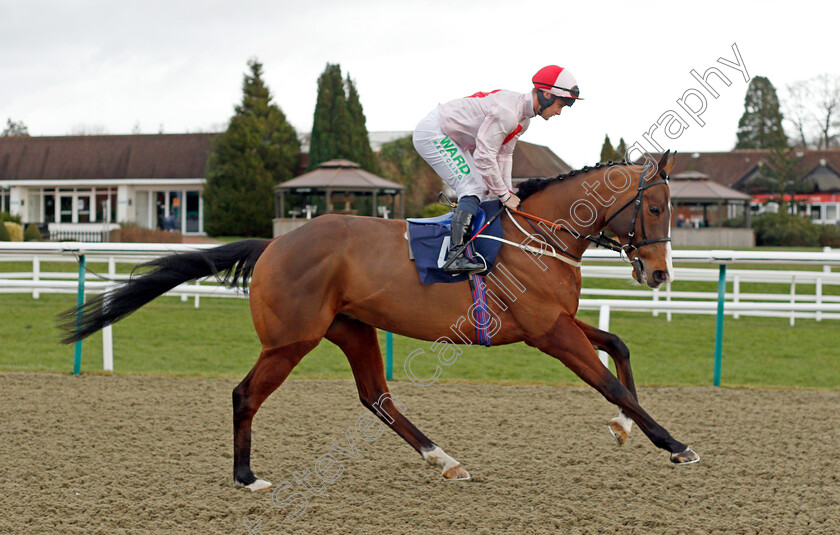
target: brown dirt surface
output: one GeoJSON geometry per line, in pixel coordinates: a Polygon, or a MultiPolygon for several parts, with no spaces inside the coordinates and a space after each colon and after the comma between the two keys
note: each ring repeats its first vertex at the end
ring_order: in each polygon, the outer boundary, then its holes
{"type": "MultiPolygon", "coordinates": [[[[4,472],[0,492],[0,533],[98,534],[181,533],[264,535],[285,533],[458,534],[524,533],[723,534],[840,534],[840,391],[744,390],[705,388],[642,388],[639,395],[644,407],[677,438],[691,445],[703,458],[699,464],[676,467],[634,427],[626,446],[617,447],[606,427],[616,410],[591,389],[578,387],[436,384],[426,387],[400,382],[391,386],[412,421],[472,473],[471,482],[448,482],[389,429],[370,443],[358,437],[353,424],[365,414],[351,381],[289,381],[267,401],[255,419],[252,464],[256,474],[273,482],[282,490],[253,493],[234,487],[231,478],[231,391],[237,381],[127,376],[82,376],[0,373],[2,436],[0,462],[4,472]],[[309,481],[320,495],[307,494],[307,509],[294,521],[285,518],[298,510],[299,501],[281,509],[277,504],[304,489],[295,482],[295,472],[309,481]],[[337,458],[342,471],[335,480],[323,485],[314,473],[317,458],[329,452],[337,458]],[[348,448],[347,429],[358,451],[355,460],[330,447],[348,448]]],[[[336,475],[336,465],[324,472],[336,475]]]]}

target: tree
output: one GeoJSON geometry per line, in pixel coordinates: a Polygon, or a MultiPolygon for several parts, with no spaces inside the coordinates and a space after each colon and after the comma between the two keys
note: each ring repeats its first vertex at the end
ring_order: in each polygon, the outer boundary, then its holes
{"type": "Polygon", "coordinates": [[[840,76],[823,74],[806,80],[797,81],[787,86],[783,105],[785,112],[785,118],[794,128],[796,139],[795,144],[802,148],[824,149],[837,146],[840,135],[840,76]]]}
{"type": "Polygon", "coordinates": [[[791,205],[793,205],[795,194],[807,193],[813,190],[813,185],[804,181],[804,172],[802,168],[802,154],[796,147],[776,147],[770,150],[764,161],[758,161],[758,167],[759,171],[750,184],[743,189],[748,194],[767,193],[776,196],[776,200],[780,206],[784,207],[787,203],[784,196],[791,195],[791,205]]]}
{"type": "Polygon", "coordinates": [[[270,236],[274,205],[274,186],[293,177],[299,165],[300,157],[300,145],[296,132],[278,106],[272,103],[272,97],[262,78],[262,64],[252,58],[248,63],[251,73],[244,77],[242,103],[237,106],[226,131],[215,139],[206,172],[207,183],[203,192],[205,211],[205,228],[210,235],[270,236]]]}
{"type": "Polygon", "coordinates": [[[362,168],[374,173],[379,173],[377,162],[370,145],[369,137],[366,125],[366,120],[355,84],[348,73],[346,80],[347,98],[347,105],[350,121],[350,149],[351,155],[350,159],[359,163],[362,168]]]}
{"type": "Polygon", "coordinates": [[[621,136],[620,142],[615,151],[616,155],[615,160],[626,159],[627,155],[627,147],[624,139],[621,136]]]}
{"type": "Polygon", "coordinates": [[[6,128],[0,133],[0,137],[29,137],[28,129],[23,122],[16,122],[9,118],[8,117],[6,128]]]}
{"type": "Polygon", "coordinates": [[[803,149],[810,148],[811,144],[809,132],[813,118],[813,114],[810,108],[810,88],[808,82],[804,81],[798,81],[787,86],[786,91],[787,95],[783,101],[784,119],[792,125],[795,133],[795,142],[792,138],[793,144],[803,149]]]}
{"type": "Polygon", "coordinates": [[[838,134],[837,130],[840,125],[840,76],[835,76],[823,74],[812,79],[812,93],[814,105],[816,109],[815,115],[820,133],[818,141],[817,148],[829,148],[836,145],[838,134]]]}
{"type": "Polygon", "coordinates": [[[617,155],[616,151],[613,147],[610,140],[608,135],[605,135],[605,139],[601,149],[600,160],[603,163],[609,161],[613,161],[617,159],[617,155]]]}
{"type": "Polygon", "coordinates": [[[404,190],[406,217],[417,217],[421,216],[424,206],[436,202],[437,194],[441,188],[441,182],[439,176],[419,155],[414,148],[411,134],[384,144],[379,153],[379,165],[383,176],[406,186],[404,190]]]}
{"type": "Polygon", "coordinates": [[[338,158],[351,159],[351,123],[343,81],[339,65],[328,64],[318,80],[318,94],[314,116],[310,143],[309,160],[309,169],[313,169],[322,162],[338,158]]]}
{"type": "Polygon", "coordinates": [[[348,74],[346,80],[342,79],[340,65],[328,64],[318,81],[318,95],[314,117],[310,144],[309,161],[309,169],[313,169],[323,162],[333,159],[345,159],[359,163],[361,167],[371,172],[378,173],[378,162],[372,151],[366,126],[366,120],[355,83],[348,74]]]}
{"type": "Polygon", "coordinates": [[[766,77],[754,76],[749,84],[745,98],[745,110],[739,122],[737,135],[738,139],[735,149],[769,149],[787,146],[787,139],[782,126],[782,116],[779,106],[779,101],[774,87],[766,77]]]}

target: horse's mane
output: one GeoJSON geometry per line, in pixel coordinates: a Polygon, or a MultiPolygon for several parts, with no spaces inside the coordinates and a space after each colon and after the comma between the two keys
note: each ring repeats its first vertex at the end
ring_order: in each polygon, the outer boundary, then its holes
{"type": "Polygon", "coordinates": [[[568,177],[574,176],[578,174],[584,174],[592,170],[598,169],[602,167],[608,167],[618,165],[627,165],[631,164],[625,160],[618,162],[610,161],[603,163],[597,163],[593,166],[585,166],[580,169],[571,171],[567,173],[558,175],[557,177],[545,179],[539,178],[530,179],[520,184],[516,193],[520,200],[524,200],[528,197],[546,188],[552,184],[562,180],[568,177]]]}

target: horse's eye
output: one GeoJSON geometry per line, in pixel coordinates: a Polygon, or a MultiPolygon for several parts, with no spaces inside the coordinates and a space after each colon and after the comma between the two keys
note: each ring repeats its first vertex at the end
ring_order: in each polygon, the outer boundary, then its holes
{"type": "Polygon", "coordinates": [[[657,216],[661,214],[661,210],[660,207],[651,205],[649,208],[649,211],[652,215],[657,216]]]}

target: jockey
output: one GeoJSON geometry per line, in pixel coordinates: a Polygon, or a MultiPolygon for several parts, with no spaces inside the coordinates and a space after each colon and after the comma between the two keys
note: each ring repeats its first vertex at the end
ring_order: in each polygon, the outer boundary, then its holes
{"type": "Polygon", "coordinates": [[[440,104],[418,124],[413,134],[413,143],[418,153],[456,193],[458,202],[451,224],[451,238],[446,271],[453,274],[469,273],[483,270],[485,266],[470,260],[462,255],[453,260],[459,247],[469,238],[472,221],[478,210],[479,203],[497,197],[507,208],[516,209],[521,201],[511,190],[512,156],[517,139],[528,129],[531,118],[538,115],[546,120],[561,113],[563,107],[570,107],[580,98],[578,85],[573,75],[562,67],[551,65],[539,70],[532,78],[534,88],[528,93],[523,94],[505,90],[497,90],[487,93],[482,92],[440,104]]]}

